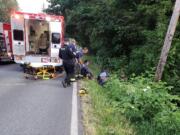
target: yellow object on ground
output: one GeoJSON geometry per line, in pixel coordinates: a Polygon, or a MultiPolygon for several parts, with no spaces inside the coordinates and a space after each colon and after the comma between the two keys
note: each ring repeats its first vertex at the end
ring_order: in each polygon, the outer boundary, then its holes
{"type": "MultiPolygon", "coordinates": [[[[40,78],[44,80],[47,80],[51,78],[55,78],[56,76],[55,72],[56,73],[55,67],[45,67],[44,65],[44,67],[36,69],[35,68],[36,72],[33,74],[29,74],[35,77],[33,78],[38,78],[36,79],[40,78]]],[[[27,76],[26,78],[28,78],[27,76]]]]}
{"type": "Polygon", "coordinates": [[[86,89],[84,88],[82,88],[78,91],[80,96],[83,96],[87,94],[88,93],[86,89]]]}
{"type": "Polygon", "coordinates": [[[49,70],[42,68],[44,69],[42,69],[38,72],[36,76],[41,78],[45,80],[50,79],[51,75],[48,71],[49,70]]]}

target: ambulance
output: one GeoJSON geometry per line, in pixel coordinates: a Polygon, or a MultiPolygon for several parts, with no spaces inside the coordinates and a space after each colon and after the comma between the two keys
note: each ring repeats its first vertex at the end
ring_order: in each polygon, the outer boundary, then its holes
{"type": "Polygon", "coordinates": [[[60,60],[58,54],[59,54],[59,50],[62,46],[64,41],[64,18],[63,16],[59,16],[44,14],[42,13],[38,14],[30,13],[18,12],[14,12],[11,16],[12,41],[12,49],[14,57],[14,61],[22,65],[29,65],[36,68],[46,66],[61,66],[62,64],[62,60],[60,60]]]}
{"type": "Polygon", "coordinates": [[[4,23],[0,22],[0,62],[11,62],[13,61],[12,48],[12,44],[11,31],[11,27],[9,23],[4,23]]]}

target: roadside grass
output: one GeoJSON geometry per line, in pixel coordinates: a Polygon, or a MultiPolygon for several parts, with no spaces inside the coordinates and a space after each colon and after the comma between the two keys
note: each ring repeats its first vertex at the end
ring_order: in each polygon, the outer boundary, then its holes
{"type": "MultiPolygon", "coordinates": [[[[94,80],[83,80],[81,83],[82,87],[86,87],[88,94],[86,95],[81,98],[83,110],[83,120],[85,131],[85,135],[133,135],[135,134],[133,128],[133,127],[126,118],[119,113],[118,113],[116,108],[112,106],[112,105],[105,92],[102,86],[98,85],[96,81],[94,80]]],[[[90,61],[90,65],[89,66],[95,78],[97,78],[96,77],[100,71],[100,67],[98,63],[94,63],[95,59],[95,57],[86,56],[83,58],[90,61]]]]}
{"type": "MultiPolygon", "coordinates": [[[[118,113],[117,112],[116,108],[113,107],[108,99],[108,98],[103,91],[103,88],[96,83],[95,81],[91,80],[85,81],[83,81],[83,86],[85,86],[87,88],[88,92],[88,94],[90,97],[89,105],[88,105],[92,110],[88,113],[90,114],[86,114],[86,118],[90,116],[94,124],[95,132],[97,134],[91,133],[93,134],[86,134],[89,135],[134,135],[134,133],[133,128],[125,117],[122,116],[118,113]]],[[[85,126],[86,129],[90,127],[88,125],[86,122],[85,126]]],[[[89,108],[85,108],[86,111],[89,108]]],[[[84,97],[82,98],[86,98],[88,97],[84,97]]]]}
{"type": "MultiPolygon", "coordinates": [[[[145,76],[141,76],[133,77],[128,80],[120,80],[116,75],[112,74],[107,83],[104,87],[97,84],[96,80],[83,80],[81,84],[82,86],[87,88],[88,94],[81,98],[87,99],[86,103],[83,108],[83,109],[86,114],[84,117],[86,135],[179,135],[180,131],[180,111],[176,104],[171,101],[178,100],[179,102],[180,98],[179,97],[171,95],[167,92],[173,87],[167,86],[165,82],[154,82],[151,74],[149,72],[149,77],[145,76]]],[[[90,67],[96,77],[99,72],[100,67],[98,63],[93,63],[96,59],[93,57],[86,57],[91,63],[90,67]]]]}

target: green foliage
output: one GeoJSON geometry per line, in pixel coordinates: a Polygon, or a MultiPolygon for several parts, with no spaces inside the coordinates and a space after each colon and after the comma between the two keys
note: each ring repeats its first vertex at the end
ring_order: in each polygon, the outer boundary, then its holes
{"type": "MultiPolygon", "coordinates": [[[[97,135],[134,135],[135,133],[135,132],[132,125],[130,123],[124,116],[118,113],[116,108],[113,106],[112,105],[107,96],[105,92],[104,94],[103,88],[93,81],[86,81],[84,85],[88,88],[88,92],[91,97],[91,102],[93,109],[93,116],[96,117],[91,119],[95,119],[95,126],[97,135]]],[[[86,96],[85,98],[87,98],[86,96]]]]}
{"type": "Polygon", "coordinates": [[[173,134],[178,134],[179,132],[179,119],[180,111],[176,104],[172,101],[176,100],[180,101],[179,97],[170,95],[168,92],[169,89],[173,89],[171,88],[173,87],[167,86],[167,84],[163,82],[155,83],[152,78],[152,75],[151,77],[147,77],[141,76],[131,78],[129,81],[122,81],[117,78],[116,76],[111,78],[105,86],[105,90],[104,90],[109,98],[112,104],[116,109],[117,113],[123,114],[128,119],[133,123],[136,125],[138,135],[140,134],[144,135],[144,134],[148,135],[155,134],[153,135],[168,134],[166,135],[173,134]]]}
{"type": "MultiPolygon", "coordinates": [[[[98,105],[99,96],[105,93],[105,97],[108,100],[100,100],[102,101],[101,105],[103,112],[106,112],[104,106],[111,104],[116,117],[114,118],[118,119],[118,115],[123,115],[135,125],[138,135],[174,135],[179,133],[179,119],[180,111],[176,104],[180,105],[180,98],[169,94],[180,95],[180,57],[179,53],[180,49],[180,24],[177,28],[176,32],[164,72],[163,79],[166,83],[161,82],[155,83],[152,75],[148,76],[147,71],[150,71],[156,67],[164,40],[168,25],[172,12],[174,0],[70,0],[49,0],[52,4],[49,11],[50,13],[63,14],[66,18],[66,35],[77,39],[80,45],[90,47],[90,52],[97,57],[92,60],[102,68],[107,68],[116,73],[116,77],[111,78],[102,92],[98,93],[101,89],[93,84],[89,84],[95,92],[92,96],[95,101],[94,106],[98,105]],[[136,77],[132,77],[128,82],[120,80],[122,74],[128,75],[129,79],[131,74],[141,75],[139,74],[144,73],[147,75],[136,77]],[[54,5],[61,4],[62,9],[57,9],[54,5]],[[97,91],[97,97],[95,94],[97,91]]],[[[108,134],[109,129],[107,125],[114,122],[109,115],[101,115],[104,117],[100,117],[102,112],[99,108],[95,108],[99,111],[98,115],[102,121],[99,128],[100,130],[99,134],[108,134]],[[107,128],[103,128],[104,125],[107,128]]],[[[124,78],[125,81],[128,78],[124,78]]]]}
{"type": "MultiPolygon", "coordinates": [[[[114,71],[118,71],[122,70],[121,68],[122,66],[128,76],[133,73],[140,74],[152,68],[156,67],[159,57],[159,56],[163,43],[168,24],[172,13],[172,8],[175,1],[165,0],[95,0],[50,0],[51,6],[47,10],[48,13],[63,14],[66,18],[66,35],[72,37],[76,38],[82,46],[86,46],[90,48],[91,52],[102,59],[103,59],[102,65],[114,71]],[[59,7],[55,6],[59,3],[59,7]]],[[[169,56],[163,79],[164,80],[175,86],[172,93],[179,93],[180,88],[179,77],[180,58],[179,54],[180,32],[180,26],[178,26],[171,50],[169,56]]]]}
{"type": "Polygon", "coordinates": [[[18,8],[17,1],[15,0],[0,0],[0,22],[9,22],[10,20],[10,16],[12,12],[18,8]]]}
{"type": "Polygon", "coordinates": [[[180,122],[180,112],[179,108],[174,101],[180,101],[180,98],[177,96],[172,96],[167,92],[173,88],[164,82],[159,82],[157,83],[153,81],[154,76],[149,71],[144,74],[136,77],[133,75],[129,81],[120,80],[118,76],[112,75],[104,87],[99,86],[96,82],[92,81],[86,81],[85,84],[88,89],[88,92],[91,97],[92,101],[93,111],[96,121],[96,129],[98,135],[111,134],[116,135],[123,134],[150,135],[174,135],[178,134],[180,130],[179,126],[180,122]]]}
{"type": "Polygon", "coordinates": [[[165,72],[163,77],[169,84],[174,86],[174,87],[173,91],[169,91],[173,94],[175,94],[180,95],[180,54],[176,52],[179,52],[180,51],[180,47],[179,45],[180,41],[180,37],[177,32],[176,36],[174,40],[174,44],[171,49],[170,52],[168,59],[168,63],[167,63],[165,68],[166,70],[166,72],[165,72]]]}

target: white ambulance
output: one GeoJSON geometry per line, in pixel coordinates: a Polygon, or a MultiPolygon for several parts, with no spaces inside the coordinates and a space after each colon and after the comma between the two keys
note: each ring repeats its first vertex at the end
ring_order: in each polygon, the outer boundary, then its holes
{"type": "Polygon", "coordinates": [[[62,65],[62,61],[58,58],[59,50],[63,44],[64,40],[64,17],[62,16],[58,16],[43,14],[26,13],[20,12],[16,12],[11,15],[12,40],[12,48],[14,57],[14,61],[17,63],[24,65],[28,64],[29,65],[36,68],[46,66],[60,66],[62,65]]]}

